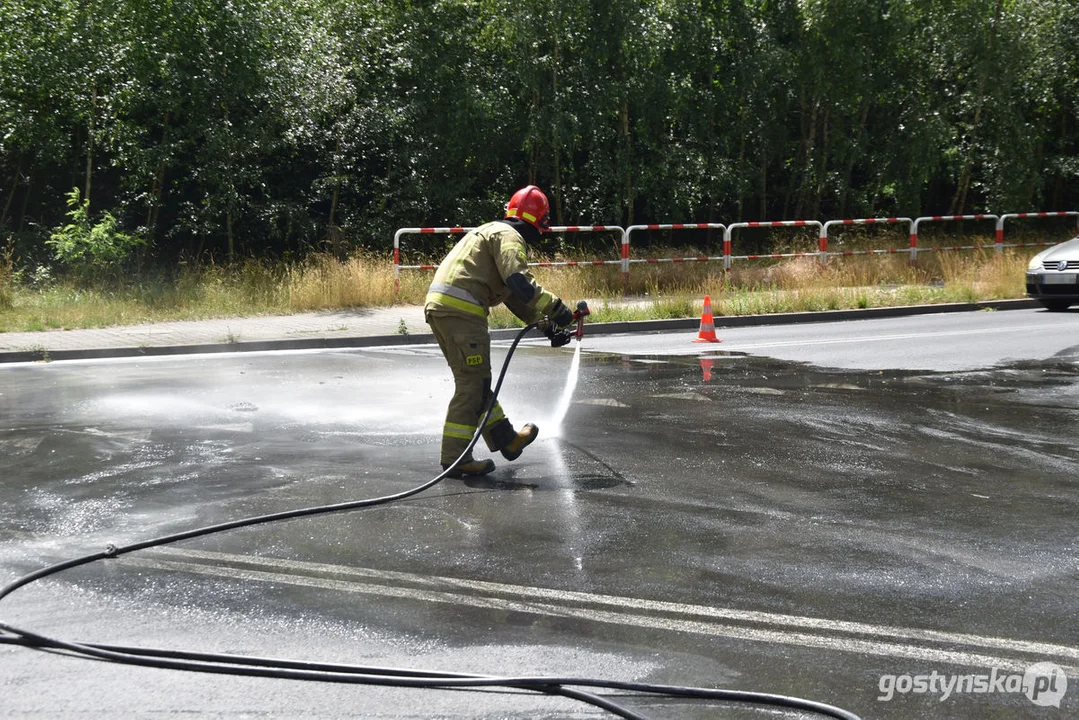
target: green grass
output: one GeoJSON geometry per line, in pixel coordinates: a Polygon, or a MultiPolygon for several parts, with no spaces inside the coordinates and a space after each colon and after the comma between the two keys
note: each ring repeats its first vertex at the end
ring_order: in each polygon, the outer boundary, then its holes
{"type": "MultiPolygon", "coordinates": [[[[635,264],[624,293],[619,267],[535,268],[537,281],[570,302],[589,299],[596,322],[699,317],[704,295],[710,295],[715,316],[724,316],[940,303],[1024,297],[1024,272],[1028,258],[1037,251],[1032,248],[997,254],[991,251],[925,253],[914,268],[902,254],[834,258],[824,267],[814,258],[736,263],[730,273],[723,273],[720,263],[635,264]]],[[[138,277],[122,283],[104,280],[90,286],[66,279],[27,281],[25,268],[20,272],[11,253],[0,250],[0,332],[99,327],[177,320],[293,313],[320,310],[422,303],[432,273],[423,271],[402,271],[399,291],[395,292],[392,266],[383,255],[360,254],[343,261],[321,254],[292,264],[248,261],[227,267],[213,265],[181,269],[172,276],[138,277]]],[[[497,328],[520,324],[505,308],[494,309],[491,322],[497,328]]]]}

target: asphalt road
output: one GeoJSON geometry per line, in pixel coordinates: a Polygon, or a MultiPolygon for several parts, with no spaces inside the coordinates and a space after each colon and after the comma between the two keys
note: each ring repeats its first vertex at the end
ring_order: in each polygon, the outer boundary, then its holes
{"type": "MultiPolygon", "coordinates": [[[[451,481],[392,505],[258,526],[94,563],[20,589],[0,603],[0,622],[70,640],[495,675],[584,677],[760,691],[811,698],[872,718],[1065,718],[1079,711],[1077,478],[1079,393],[1079,314],[1019,310],[720,331],[723,344],[693,344],[694,332],[585,338],[577,387],[564,420],[556,418],[573,353],[532,344],[517,350],[501,398],[512,419],[539,423],[542,439],[487,481],[451,481]],[[1021,678],[1043,662],[1062,668],[1067,678],[1031,701],[1021,678]]],[[[0,479],[0,582],[66,558],[226,520],[403,491],[437,472],[438,434],[452,381],[436,348],[412,347],[15,365],[0,367],[0,479]]],[[[515,718],[610,717],[586,704],[518,692],[414,690],[219,676],[120,666],[0,644],[0,714],[6,717],[515,718]]],[[[760,707],[615,695],[617,701],[653,718],[776,718],[760,707]]]]}
{"type": "MultiPolygon", "coordinates": [[[[911,316],[828,323],[720,328],[716,332],[721,343],[705,345],[719,352],[711,354],[737,353],[853,370],[875,370],[886,369],[942,371],[975,370],[1023,360],[1044,360],[1056,357],[1073,358],[1079,338],[1079,308],[1065,313],[1051,313],[1041,310],[982,311],[911,316]]],[[[589,337],[588,348],[612,352],[683,354],[702,354],[701,344],[677,342],[662,334],[589,337]]]]}

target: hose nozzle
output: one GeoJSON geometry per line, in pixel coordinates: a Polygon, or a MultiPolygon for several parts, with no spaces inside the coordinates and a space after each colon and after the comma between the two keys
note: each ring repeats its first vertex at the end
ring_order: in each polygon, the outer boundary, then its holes
{"type": "Polygon", "coordinates": [[[590,311],[585,301],[583,299],[577,303],[577,308],[572,317],[577,321],[577,326],[575,335],[579,342],[583,337],[584,317],[590,315],[590,311]]]}

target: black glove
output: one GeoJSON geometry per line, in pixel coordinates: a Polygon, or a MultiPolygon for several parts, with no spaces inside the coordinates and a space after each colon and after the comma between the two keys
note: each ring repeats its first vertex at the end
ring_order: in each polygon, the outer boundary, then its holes
{"type": "Polygon", "coordinates": [[[567,308],[561,300],[556,300],[549,314],[549,317],[556,327],[566,327],[574,322],[573,312],[567,308]]]}
{"type": "Polygon", "coordinates": [[[567,327],[557,331],[548,325],[548,329],[545,332],[551,343],[552,348],[556,348],[561,347],[567,344],[571,341],[573,334],[567,327]]]}

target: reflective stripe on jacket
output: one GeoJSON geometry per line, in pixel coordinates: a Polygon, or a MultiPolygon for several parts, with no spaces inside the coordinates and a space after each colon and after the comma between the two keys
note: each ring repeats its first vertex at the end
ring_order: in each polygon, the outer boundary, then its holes
{"type": "Polygon", "coordinates": [[[425,310],[444,311],[468,314],[486,318],[490,308],[503,303],[524,322],[530,323],[553,311],[558,298],[540,287],[529,272],[527,262],[527,246],[522,236],[506,222],[493,221],[485,224],[463,236],[440,264],[426,297],[425,310]],[[505,280],[515,273],[521,274],[535,290],[533,296],[527,304],[512,294],[505,280]]]}

